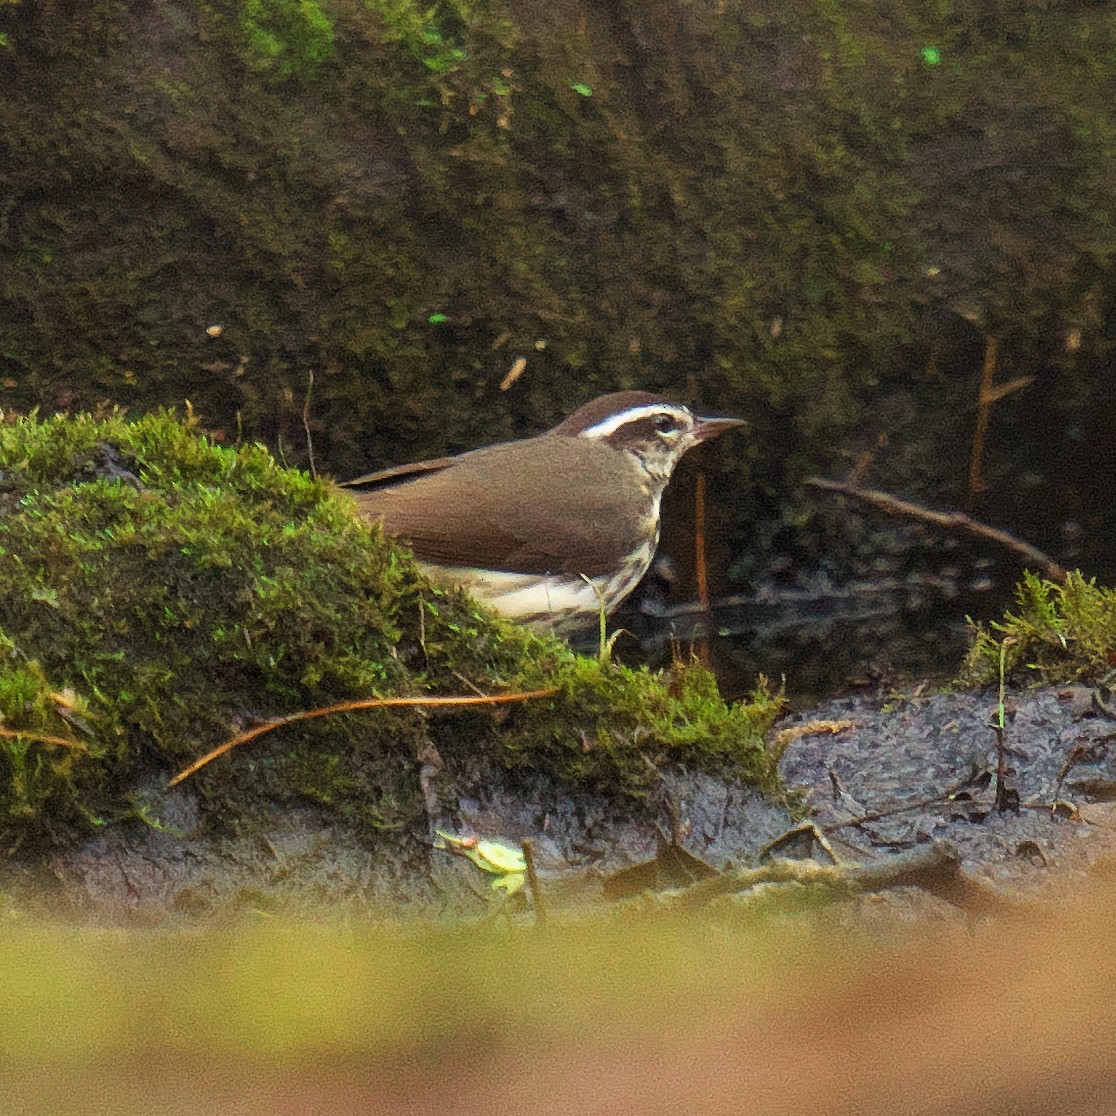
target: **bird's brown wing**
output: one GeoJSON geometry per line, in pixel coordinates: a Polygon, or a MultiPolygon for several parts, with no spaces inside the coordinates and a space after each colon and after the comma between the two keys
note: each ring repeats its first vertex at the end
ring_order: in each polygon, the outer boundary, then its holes
{"type": "Polygon", "coordinates": [[[366,492],[396,484],[432,472],[444,469],[454,461],[454,457],[444,457],[420,462],[396,466],[361,476],[348,481],[338,482],[340,486],[366,492]]]}
{"type": "Polygon", "coordinates": [[[635,467],[626,456],[611,448],[571,438],[544,435],[526,442],[504,443],[410,470],[406,467],[396,478],[377,473],[350,483],[360,514],[410,544],[418,558],[440,564],[518,572],[596,576],[616,569],[622,557],[642,540],[649,503],[640,491],[635,467]]]}

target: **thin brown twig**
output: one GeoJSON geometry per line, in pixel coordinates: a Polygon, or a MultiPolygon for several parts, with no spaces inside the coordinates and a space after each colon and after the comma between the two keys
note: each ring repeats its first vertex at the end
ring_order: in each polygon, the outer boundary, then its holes
{"type": "Polygon", "coordinates": [[[703,611],[708,611],[709,607],[708,581],[705,548],[705,475],[698,473],[695,494],[695,560],[697,593],[703,611]]]}
{"type": "Polygon", "coordinates": [[[528,888],[534,905],[536,926],[541,927],[546,924],[547,916],[547,910],[538,877],[534,857],[533,841],[525,838],[521,843],[525,866],[528,888]]]}
{"type": "Polygon", "coordinates": [[[1116,720],[1116,707],[1111,707],[1101,698],[1099,688],[1095,688],[1092,692],[1092,700],[1095,707],[1100,713],[1109,719],[1116,720]]]}
{"type": "MultiPolygon", "coordinates": [[[[705,539],[705,513],[706,509],[705,490],[705,477],[703,473],[698,473],[695,492],[695,571],[697,591],[702,612],[708,616],[710,610],[705,539]]],[[[697,644],[698,659],[704,666],[709,667],[710,655],[707,623],[697,644]]]]}
{"type": "Polygon", "coordinates": [[[811,477],[804,482],[813,487],[836,492],[865,502],[888,514],[924,520],[951,530],[960,530],[980,538],[997,543],[1020,555],[1028,564],[1038,568],[1052,581],[1064,582],[1068,573],[1060,564],[1032,545],[1007,532],[984,524],[963,513],[955,512],[939,512],[882,491],[863,489],[851,484],[819,477],[811,477]]]}
{"type": "Polygon", "coordinates": [[[65,747],[80,751],[88,751],[87,746],[81,741],[53,736],[30,731],[0,727],[0,737],[12,739],[17,738],[22,738],[49,745],[65,747]]]}
{"type": "Polygon", "coordinates": [[[1066,779],[1073,768],[1079,763],[1096,763],[1106,758],[1110,742],[1116,741],[1116,734],[1109,734],[1087,742],[1079,741],[1072,746],[1058,772],[1053,792],[1053,798],[1058,800],[1066,779]]]}
{"type": "Polygon", "coordinates": [[[996,343],[992,335],[987,335],[978,400],[977,421],[971,449],[969,475],[969,496],[974,496],[985,490],[986,486],[981,475],[981,470],[984,444],[988,426],[990,407],[990,397],[996,365],[996,343]]]}
{"type": "Polygon", "coordinates": [[[902,814],[920,810],[935,805],[944,805],[956,800],[960,793],[976,785],[978,777],[971,776],[943,791],[916,802],[905,802],[867,812],[843,821],[829,823],[818,828],[826,835],[845,828],[858,827],[867,823],[885,819],[902,814]]]}
{"type": "Polygon", "coordinates": [[[168,789],[176,786],[208,764],[238,746],[250,742],[267,733],[290,724],[335,714],[374,708],[423,707],[448,707],[500,704],[552,696],[559,692],[557,687],[539,690],[499,695],[361,699],[303,711],[269,720],[229,739],[179,772],[167,784],[168,789]]]}
{"type": "Polygon", "coordinates": [[[456,670],[451,670],[450,673],[460,682],[469,689],[476,695],[482,697],[487,697],[481,689],[465,676],[456,670]]]}
{"type": "Polygon", "coordinates": [[[302,421],[306,437],[309,469],[311,476],[317,477],[310,423],[310,412],[312,393],[314,382],[314,373],[312,369],[308,369],[308,381],[302,414],[302,421]]]}
{"type": "Polygon", "coordinates": [[[916,887],[938,897],[971,914],[989,914],[1014,910],[1009,900],[991,886],[964,873],[962,856],[953,846],[939,841],[926,848],[898,854],[879,863],[857,867],[819,865],[811,861],[779,860],[758,868],[726,869],[663,898],[658,910],[670,912],[700,909],[721,895],[750,893],[757,896],[759,884],[824,887],[864,894],[899,887],[916,887]]]}

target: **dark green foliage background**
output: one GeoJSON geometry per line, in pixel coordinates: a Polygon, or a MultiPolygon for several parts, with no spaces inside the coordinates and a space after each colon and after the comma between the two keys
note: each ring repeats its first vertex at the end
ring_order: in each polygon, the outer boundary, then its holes
{"type": "Polygon", "coordinates": [[[79,408],[109,400],[140,410],[189,398],[207,426],[262,438],[304,461],[301,413],[310,369],[315,375],[313,422],[319,461],[338,473],[536,430],[593,393],[618,386],[664,387],[756,416],[755,457],[778,451],[823,461],[863,416],[874,385],[904,363],[924,364],[925,307],[975,308],[1017,375],[1057,360],[1077,372],[1060,386],[1079,404],[1105,397],[1112,315],[1113,171],[1116,161],[1116,17],[1109,5],[998,0],[666,2],[328,0],[2,1],[0,21],[0,398],[14,407],[79,408]],[[529,359],[522,381],[504,395],[497,386],[517,355],[529,359]],[[1073,328],[1084,338],[1071,363],[1058,343],[1073,328]]]}

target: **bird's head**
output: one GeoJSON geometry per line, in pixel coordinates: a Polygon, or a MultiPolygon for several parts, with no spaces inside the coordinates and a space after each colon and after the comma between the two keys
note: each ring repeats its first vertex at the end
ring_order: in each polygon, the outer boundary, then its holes
{"type": "Polygon", "coordinates": [[[726,416],[697,416],[687,407],[650,393],[630,391],[604,395],[584,405],[569,416],[550,433],[557,435],[592,440],[631,455],[642,469],[655,480],[665,484],[681,458],[692,447],[729,429],[744,425],[744,420],[726,416]]]}

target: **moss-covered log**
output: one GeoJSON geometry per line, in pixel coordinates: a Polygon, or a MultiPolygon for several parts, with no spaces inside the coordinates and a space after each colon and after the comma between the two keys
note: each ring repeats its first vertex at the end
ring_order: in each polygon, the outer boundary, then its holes
{"type": "MultiPolygon", "coordinates": [[[[541,773],[570,788],[591,788],[632,802],[654,784],[654,765],[675,762],[729,772],[770,787],[775,776],[761,740],[775,703],[726,706],[708,674],[695,665],[666,678],[577,656],[557,640],[536,637],[479,609],[469,598],[430,587],[396,543],[354,518],[349,498],[303,472],[278,466],[262,447],[225,448],[166,413],[135,421],[113,416],[14,420],[0,426],[0,841],[31,833],[57,837],[127,816],[158,822],[142,793],[255,720],[365,697],[556,689],[555,695],[489,716],[461,716],[444,747],[502,769],[541,773]]],[[[409,831],[423,819],[419,756],[429,747],[430,727],[421,710],[379,709],[290,725],[208,767],[194,777],[215,821],[233,825],[281,802],[312,800],[367,835],[409,831]]]]}

